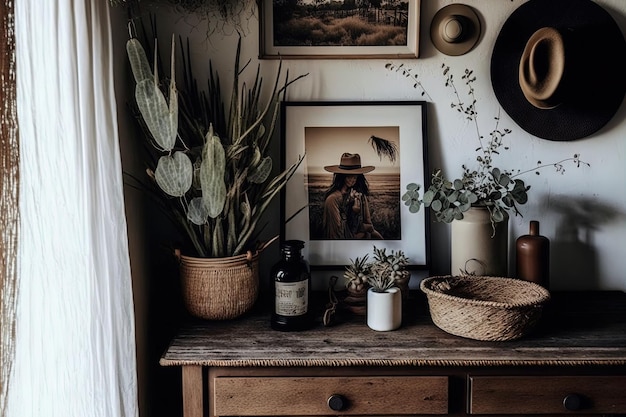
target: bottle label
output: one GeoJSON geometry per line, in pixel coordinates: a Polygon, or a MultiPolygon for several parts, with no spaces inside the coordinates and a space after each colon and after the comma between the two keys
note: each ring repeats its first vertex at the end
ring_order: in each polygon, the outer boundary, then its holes
{"type": "Polygon", "coordinates": [[[284,316],[300,316],[306,314],[308,310],[308,280],[302,280],[304,281],[290,282],[275,282],[275,313],[284,316]]]}

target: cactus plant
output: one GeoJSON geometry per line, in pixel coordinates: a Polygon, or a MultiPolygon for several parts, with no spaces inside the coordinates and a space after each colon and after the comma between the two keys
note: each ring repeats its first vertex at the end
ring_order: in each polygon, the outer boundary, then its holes
{"type": "Polygon", "coordinates": [[[400,280],[409,280],[410,274],[406,269],[408,266],[409,260],[401,249],[397,251],[391,250],[388,255],[385,248],[380,249],[374,246],[374,260],[371,264],[368,282],[375,292],[384,292],[388,289],[396,285],[400,280]]]}
{"type": "Polygon", "coordinates": [[[355,260],[351,260],[350,264],[346,266],[344,273],[346,288],[354,292],[362,292],[368,288],[368,280],[370,265],[367,261],[368,259],[368,254],[367,254],[361,258],[356,257],[355,260]]]}
{"type": "Polygon", "coordinates": [[[378,248],[374,245],[373,250],[374,254],[372,262],[368,262],[369,253],[360,258],[358,257],[345,267],[344,276],[347,290],[359,291],[370,288],[377,292],[383,292],[392,287],[397,285],[407,283],[410,278],[410,273],[407,269],[409,264],[409,260],[402,250],[391,250],[388,254],[386,248],[378,248]]]}
{"type": "Polygon", "coordinates": [[[179,92],[175,80],[175,38],[172,36],[169,86],[159,80],[157,60],[158,49],[155,41],[154,65],[152,69],[143,46],[137,38],[131,37],[127,43],[127,52],[135,82],[135,102],[139,120],[145,135],[157,157],[156,163],[147,169],[162,206],[170,210],[170,214],[188,239],[194,255],[201,257],[225,257],[238,255],[258,247],[258,232],[260,219],[272,200],[281,190],[302,161],[302,156],[295,164],[271,178],[273,165],[268,146],[273,135],[281,99],[289,85],[305,75],[290,80],[288,73],[281,87],[281,61],[268,102],[262,106],[261,91],[262,80],[258,70],[252,88],[248,89],[239,79],[242,70],[239,64],[241,39],[237,48],[229,116],[227,122],[220,120],[224,113],[221,102],[218,77],[211,68],[209,74],[210,98],[191,90],[194,85],[188,63],[184,73],[186,87],[179,92]],[[210,102],[198,103],[201,96],[210,102]],[[206,110],[205,114],[197,115],[198,109],[206,110]]]}

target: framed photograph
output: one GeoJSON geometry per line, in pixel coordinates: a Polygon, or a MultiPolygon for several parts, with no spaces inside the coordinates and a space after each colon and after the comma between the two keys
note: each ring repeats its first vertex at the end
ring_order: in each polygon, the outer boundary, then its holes
{"type": "Polygon", "coordinates": [[[307,58],[417,58],[419,49],[420,0],[390,0],[368,1],[346,0],[258,0],[260,17],[259,55],[261,59],[276,58],[300,59],[307,58]]]}
{"type": "Polygon", "coordinates": [[[427,185],[428,176],[426,144],[426,103],[418,101],[379,102],[285,102],[281,106],[282,167],[292,166],[303,155],[304,159],[286,186],[281,196],[281,235],[283,239],[297,239],[305,242],[304,254],[313,269],[337,269],[346,265],[356,258],[372,252],[374,245],[392,250],[403,250],[410,260],[412,269],[427,269],[429,264],[428,225],[428,209],[411,214],[401,198],[410,182],[420,184],[422,191],[427,185]]]}

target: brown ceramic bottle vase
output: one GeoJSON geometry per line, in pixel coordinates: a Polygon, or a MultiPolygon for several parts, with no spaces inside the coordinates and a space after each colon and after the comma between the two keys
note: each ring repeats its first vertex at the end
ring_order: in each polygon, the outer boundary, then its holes
{"type": "Polygon", "coordinates": [[[516,264],[517,278],[533,282],[549,289],[549,239],[539,234],[539,221],[531,221],[529,234],[521,236],[516,240],[516,264]]]}

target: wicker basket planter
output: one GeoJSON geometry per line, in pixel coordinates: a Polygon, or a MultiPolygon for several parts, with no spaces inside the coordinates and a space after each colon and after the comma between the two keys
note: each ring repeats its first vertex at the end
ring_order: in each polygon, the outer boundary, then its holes
{"type": "Polygon", "coordinates": [[[254,254],[250,253],[227,258],[198,258],[178,255],[180,263],[180,275],[183,299],[185,307],[190,314],[203,319],[216,320],[223,320],[236,318],[249,311],[257,300],[259,288],[259,253],[254,254]]]}
{"type": "Polygon", "coordinates": [[[530,332],[541,316],[543,305],[551,298],[548,290],[534,283],[511,278],[476,276],[441,276],[426,278],[420,284],[420,288],[427,295],[431,317],[436,326],[449,333],[472,339],[488,341],[501,341],[517,339],[530,332]]]}

